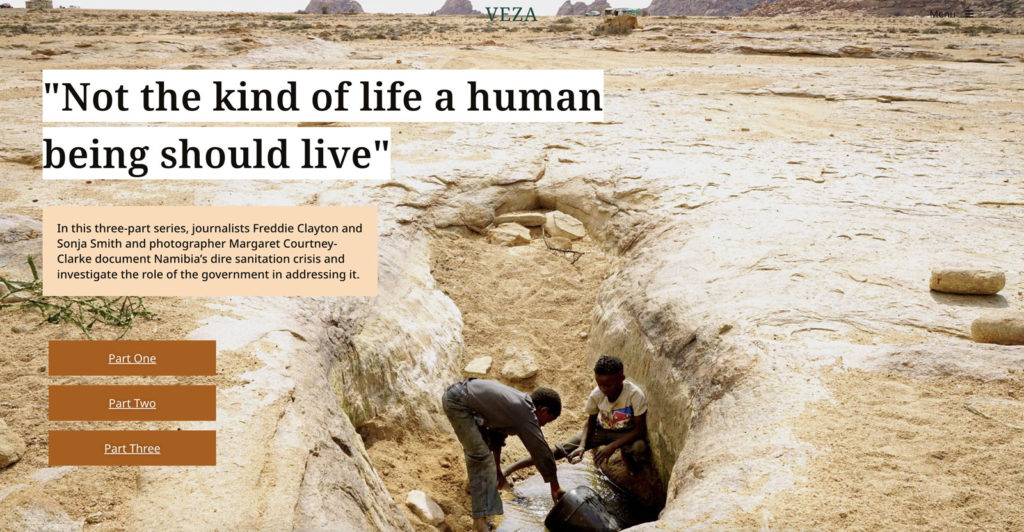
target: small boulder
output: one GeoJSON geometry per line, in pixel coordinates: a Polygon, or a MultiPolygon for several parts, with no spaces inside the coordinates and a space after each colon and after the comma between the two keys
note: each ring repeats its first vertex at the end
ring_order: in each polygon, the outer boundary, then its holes
{"type": "Polygon", "coordinates": [[[459,216],[463,224],[471,230],[481,235],[487,226],[491,224],[493,217],[489,209],[471,205],[464,208],[459,212],[459,216]]]}
{"type": "Polygon", "coordinates": [[[383,60],[383,55],[375,53],[367,52],[362,52],[354,51],[349,53],[349,58],[355,60],[383,60]]]}
{"type": "Polygon", "coordinates": [[[444,522],[445,514],[438,504],[431,499],[427,494],[419,490],[411,490],[407,497],[406,504],[414,514],[426,523],[436,526],[444,522]]]}
{"type": "Polygon", "coordinates": [[[930,288],[934,291],[947,293],[977,295],[993,295],[1000,291],[1005,285],[1005,276],[1003,272],[991,270],[963,269],[933,269],[931,273],[930,288]]]}
{"type": "Polygon", "coordinates": [[[506,361],[501,370],[502,377],[513,381],[522,381],[534,377],[539,371],[539,367],[529,352],[522,351],[518,351],[511,347],[506,350],[506,361]]]}
{"type": "Polygon", "coordinates": [[[20,460],[26,451],[26,447],[23,438],[8,427],[5,421],[0,420],[0,468],[4,468],[20,460]]]}
{"type": "Polygon", "coordinates": [[[487,374],[492,364],[492,357],[485,356],[473,359],[464,369],[464,373],[483,375],[487,374]]]}
{"type": "Polygon", "coordinates": [[[1024,345],[1024,312],[1016,311],[1005,311],[990,313],[978,318],[973,322],[971,327],[972,337],[975,342],[1008,345],[1024,345]]]}
{"type": "Polygon", "coordinates": [[[544,227],[549,235],[557,237],[563,237],[572,240],[578,239],[587,235],[586,230],[582,222],[571,216],[560,211],[551,211],[546,214],[546,219],[544,227]]]}
{"type": "Polygon", "coordinates": [[[546,240],[549,247],[559,250],[572,250],[573,246],[572,241],[566,238],[562,237],[550,237],[546,240]]]}
{"type": "Polygon", "coordinates": [[[529,244],[531,240],[530,230],[517,223],[504,223],[492,228],[488,232],[488,237],[490,242],[498,245],[511,246],[529,244]]]}
{"type": "Polygon", "coordinates": [[[26,216],[15,214],[0,214],[0,244],[5,244],[40,238],[42,235],[42,225],[41,221],[26,216]]]}
{"type": "Polygon", "coordinates": [[[545,214],[540,212],[519,211],[517,212],[511,212],[499,215],[494,218],[494,224],[512,223],[516,223],[527,227],[540,226],[544,224],[546,220],[545,214]]]}

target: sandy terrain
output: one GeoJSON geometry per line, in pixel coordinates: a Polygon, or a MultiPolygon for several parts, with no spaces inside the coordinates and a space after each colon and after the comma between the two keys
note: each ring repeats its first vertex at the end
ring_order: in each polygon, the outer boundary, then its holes
{"type": "MultiPolygon", "coordinates": [[[[159,384],[164,385],[231,385],[234,376],[245,370],[246,357],[237,355],[221,358],[217,377],[162,377],[140,378],[90,377],[50,377],[47,373],[47,341],[52,340],[72,340],[87,339],[76,325],[39,323],[42,317],[36,310],[0,309],[6,341],[0,354],[0,378],[3,401],[0,405],[0,415],[24,437],[28,448],[24,458],[3,471],[0,480],[0,512],[14,514],[22,503],[30,501],[57,514],[64,512],[73,519],[80,520],[93,514],[97,530],[120,530],[128,527],[129,504],[135,494],[138,467],[48,467],[47,430],[148,430],[161,427],[161,423],[126,422],[104,423],[76,422],[48,422],[47,417],[47,387],[51,385],[159,384]],[[6,490],[20,485],[28,486],[7,496],[6,490]]],[[[194,298],[176,299],[154,298],[147,300],[147,308],[157,315],[153,319],[141,321],[123,337],[128,340],[182,338],[196,326],[208,312],[201,301],[194,298]]],[[[117,339],[121,330],[99,324],[92,331],[93,339],[117,339]]],[[[1,530],[18,530],[17,525],[0,523],[1,530]]]]}
{"type": "Polygon", "coordinates": [[[1016,530],[1024,521],[1019,488],[1024,482],[1024,431],[1000,423],[1024,427],[1024,388],[1019,374],[1015,380],[992,383],[959,379],[917,379],[855,371],[828,377],[833,399],[808,407],[797,424],[797,435],[824,450],[800,473],[807,476],[806,482],[791,493],[777,495],[740,515],[729,525],[743,528],[826,529],[876,530],[881,529],[972,529],[980,526],[990,530],[1016,530]],[[996,420],[987,419],[969,411],[964,404],[973,404],[996,420]]]}
{"type": "MultiPolygon", "coordinates": [[[[38,163],[41,70],[53,68],[596,68],[606,70],[607,123],[559,127],[528,125],[392,124],[395,178],[415,180],[453,168],[532,161],[541,156],[562,165],[585,164],[593,153],[631,180],[650,170],[654,180],[693,179],[692,194],[672,211],[679,216],[700,216],[699,208],[730,195],[762,194],[765,205],[785,197],[789,187],[836,183],[838,177],[904,185],[931,172],[981,171],[995,182],[1023,185],[1020,167],[1024,86],[1024,24],[1023,20],[868,19],[840,20],[645,18],[645,30],[621,37],[594,37],[592,19],[492,26],[485,18],[464,17],[229,14],[4,10],[0,12],[0,113],[4,117],[0,150],[0,211],[39,217],[45,205],[143,205],[316,204],[350,184],[322,182],[186,183],[166,182],[41,182],[38,163]]],[[[726,524],[742,529],[877,528],[1014,530],[1024,527],[1022,432],[971,412],[963,403],[977,397],[1003,400],[977,407],[1012,425],[1021,426],[1022,375],[993,383],[957,376],[925,379],[825,366],[814,372],[827,386],[828,398],[813,402],[791,425],[796,438],[816,449],[793,487],[736,512],[726,524]]],[[[512,250],[493,246],[474,236],[438,231],[431,270],[465,320],[463,362],[483,354],[495,356],[497,369],[506,344],[530,350],[544,369],[529,385],[550,385],[562,392],[566,413],[546,431],[552,441],[572,434],[583,420],[579,408],[591,384],[585,343],[578,335],[588,330],[599,284],[620,266],[589,241],[576,267],[537,244],[512,250]]],[[[79,337],[71,326],[38,325],[30,312],[0,309],[0,416],[30,444],[24,459],[0,473],[0,513],[30,499],[42,499],[78,524],[97,511],[104,514],[96,529],[131,528],[128,509],[137,489],[132,468],[76,469],[48,482],[30,477],[46,464],[46,385],[64,382],[42,374],[46,340],[79,337]],[[32,485],[8,497],[5,491],[22,484],[32,485]]],[[[360,427],[374,468],[400,505],[409,489],[424,489],[442,505],[454,530],[464,529],[468,512],[460,450],[451,435],[376,419],[360,427]]],[[[202,302],[153,300],[158,320],[141,323],[127,338],[172,338],[190,332],[205,315],[202,302]]],[[[859,331],[854,339],[816,327],[791,333],[823,342],[912,343],[964,334],[948,328],[921,328],[908,317],[899,323],[900,334],[859,331]]],[[[919,210],[1020,209],[1022,200],[983,183],[953,203],[914,205],[919,210]]],[[[255,363],[246,352],[221,352],[217,384],[226,384],[255,363]]],[[[1020,283],[1004,290],[1005,304],[1020,307],[1024,300],[1020,283]]],[[[848,234],[849,245],[876,246],[873,235],[848,234]]],[[[883,204],[891,199],[883,186],[868,200],[883,204]]],[[[631,199],[648,204],[658,200],[641,192],[631,199]]],[[[522,456],[522,448],[512,444],[505,456],[522,456]]],[[[784,268],[784,255],[764,267],[784,268]]],[[[428,528],[406,512],[416,529],[428,528]]]]}

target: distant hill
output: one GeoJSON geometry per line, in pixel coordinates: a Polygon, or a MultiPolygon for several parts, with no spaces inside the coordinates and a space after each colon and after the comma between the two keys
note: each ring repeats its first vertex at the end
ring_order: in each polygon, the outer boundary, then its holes
{"type": "Polygon", "coordinates": [[[679,15],[694,16],[721,16],[738,14],[749,10],[764,0],[653,0],[647,12],[653,16],[679,15]]]}
{"type": "Polygon", "coordinates": [[[572,3],[571,0],[566,0],[559,8],[555,16],[566,16],[583,15],[588,11],[587,4],[583,2],[572,3]]]}
{"type": "Polygon", "coordinates": [[[304,11],[308,13],[324,14],[345,13],[362,13],[363,9],[357,0],[311,0],[304,11]]]}
{"type": "Polygon", "coordinates": [[[583,15],[591,11],[603,12],[604,9],[611,6],[606,0],[596,0],[591,4],[589,5],[582,1],[574,3],[570,0],[566,0],[559,9],[555,16],[566,16],[583,15]]]}
{"type": "Polygon", "coordinates": [[[959,17],[969,13],[975,17],[1024,17],[1024,2],[1020,0],[984,0],[962,1],[940,0],[770,0],[756,6],[746,14],[752,16],[798,16],[824,13],[841,14],[855,14],[877,16],[926,16],[940,14],[959,17]]]}
{"type": "Polygon", "coordinates": [[[474,9],[470,0],[446,0],[443,6],[438,10],[434,12],[434,14],[441,15],[477,15],[482,13],[474,9]]]}

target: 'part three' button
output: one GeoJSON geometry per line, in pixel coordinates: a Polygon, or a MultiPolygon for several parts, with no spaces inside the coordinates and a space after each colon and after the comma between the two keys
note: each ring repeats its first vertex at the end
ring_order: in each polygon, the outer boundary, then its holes
{"type": "Polygon", "coordinates": [[[49,431],[49,466],[78,466],[193,466],[216,465],[216,440],[215,431],[49,431]]]}

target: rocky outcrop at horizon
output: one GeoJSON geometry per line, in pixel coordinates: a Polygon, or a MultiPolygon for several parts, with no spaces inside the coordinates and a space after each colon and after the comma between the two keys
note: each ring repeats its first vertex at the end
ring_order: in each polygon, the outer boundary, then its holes
{"type": "Polygon", "coordinates": [[[586,13],[588,9],[586,2],[578,2],[574,3],[570,0],[566,0],[559,8],[555,16],[567,16],[582,15],[586,13]]]}
{"type": "Polygon", "coordinates": [[[648,9],[649,15],[656,16],[684,15],[689,16],[720,16],[737,14],[748,11],[760,3],[760,0],[653,0],[648,9]]]}
{"type": "Polygon", "coordinates": [[[304,10],[306,13],[325,14],[348,13],[363,13],[364,11],[361,5],[355,0],[310,0],[310,2],[304,10]]]}
{"type": "Polygon", "coordinates": [[[974,17],[987,18],[1024,16],[1024,3],[987,0],[953,4],[939,0],[910,0],[906,1],[886,0],[868,3],[857,0],[770,0],[757,5],[744,14],[751,16],[791,16],[817,14],[892,16],[933,16],[937,14],[948,16],[963,17],[969,12],[974,17]]]}
{"type": "Polygon", "coordinates": [[[570,16],[583,15],[591,11],[603,12],[603,10],[611,6],[606,0],[596,0],[589,5],[582,1],[574,3],[570,0],[566,0],[559,9],[555,16],[570,16]]]}
{"type": "Polygon", "coordinates": [[[446,0],[442,7],[433,13],[437,15],[478,15],[483,13],[474,9],[470,0],[446,0]]]}

